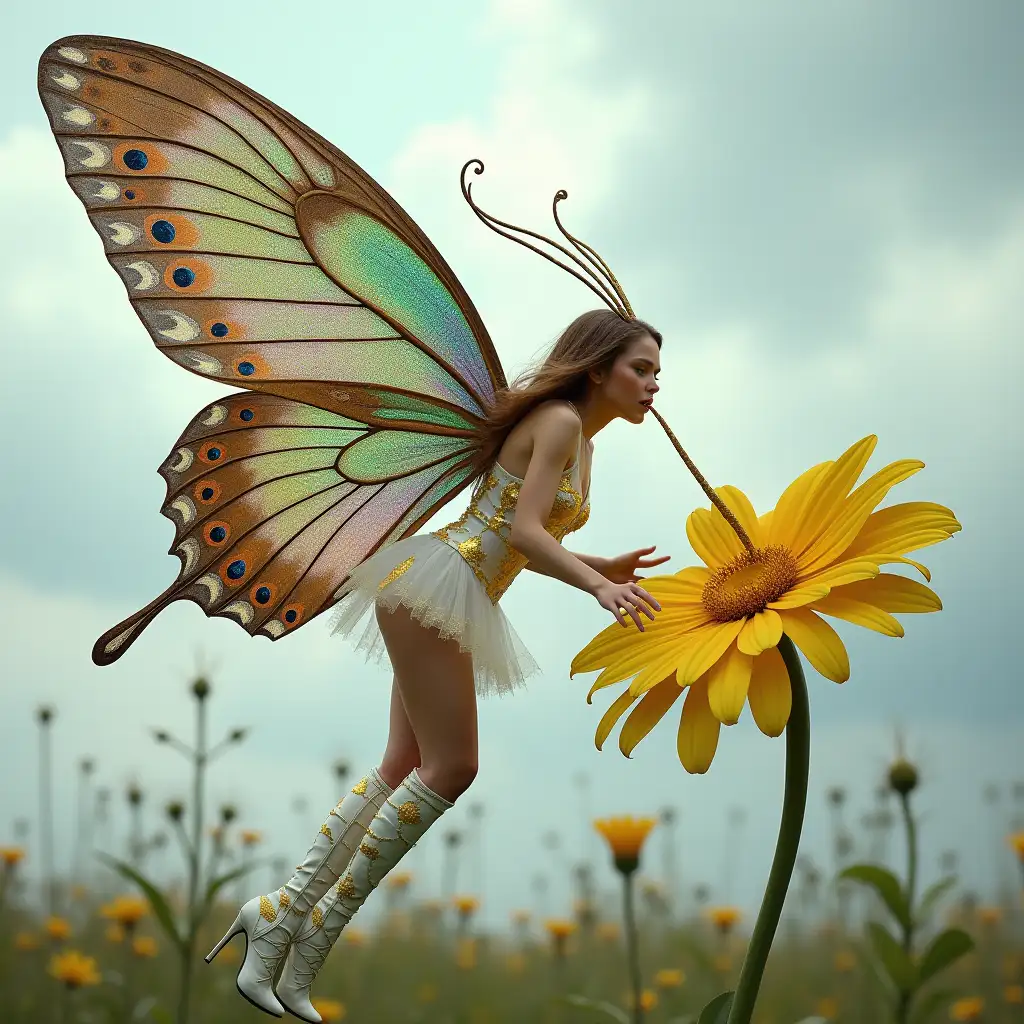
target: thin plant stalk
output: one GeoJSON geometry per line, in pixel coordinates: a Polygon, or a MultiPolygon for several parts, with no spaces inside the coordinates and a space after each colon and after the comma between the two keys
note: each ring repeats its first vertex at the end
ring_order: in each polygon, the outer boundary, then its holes
{"type": "Polygon", "coordinates": [[[205,773],[208,759],[207,738],[206,694],[196,692],[196,742],[192,808],[192,835],[188,851],[188,926],[184,940],[181,987],[178,1009],[178,1024],[187,1024],[189,1016],[191,989],[193,977],[195,946],[199,922],[199,895],[203,834],[203,801],[205,773]]]}
{"type": "MultiPolygon", "coordinates": [[[[910,805],[910,793],[900,791],[898,795],[906,833],[906,845],[908,862],[906,888],[906,904],[908,908],[914,908],[918,856],[917,843],[917,831],[910,805]]],[[[909,988],[901,991],[897,1008],[896,1020],[902,1024],[909,1020],[910,1012],[915,993],[914,989],[909,988]]],[[[909,958],[912,954],[914,931],[911,920],[903,929],[903,948],[909,958]]]]}
{"type": "Polygon", "coordinates": [[[56,912],[56,884],[54,876],[53,839],[52,755],[51,728],[53,713],[50,708],[43,708],[37,713],[40,727],[39,770],[40,839],[43,882],[43,891],[45,907],[48,915],[53,916],[56,912]]]}
{"type": "Polygon", "coordinates": [[[792,708],[786,731],[786,773],[782,815],[776,849],[761,907],[756,921],[742,968],[728,1018],[728,1024],[750,1024],[761,981],[781,915],[795,864],[801,836],[807,796],[810,748],[810,712],[805,678],[798,653],[789,636],[783,635],[778,645],[789,674],[792,692],[792,708]]]}
{"type": "Polygon", "coordinates": [[[632,996],[632,1014],[634,1024],[642,1024],[643,1016],[642,997],[642,979],[639,958],[638,938],[636,925],[634,901],[634,872],[623,872],[623,891],[625,930],[628,966],[632,996]]]}

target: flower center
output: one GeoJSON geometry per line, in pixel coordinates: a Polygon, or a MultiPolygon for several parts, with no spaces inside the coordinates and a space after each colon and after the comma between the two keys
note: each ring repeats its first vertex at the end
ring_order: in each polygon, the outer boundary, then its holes
{"type": "Polygon", "coordinates": [[[792,555],[784,546],[778,545],[743,552],[728,565],[715,571],[703,588],[702,603],[709,615],[719,622],[735,621],[764,610],[769,603],[778,599],[793,585],[797,576],[797,565],[792,555]]]}

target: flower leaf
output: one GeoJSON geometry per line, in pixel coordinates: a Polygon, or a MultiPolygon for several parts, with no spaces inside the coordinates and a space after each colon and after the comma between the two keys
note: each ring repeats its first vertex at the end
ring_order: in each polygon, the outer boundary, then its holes
{"type": "Polygon", "coordinates": [[[719,994],[705,1006],[698,1017],[697,1024],[726,1024],[734,995],[733,990],[719,994]]]}
{"type": "Polygon", "coordinates": [[[898,991],[902,993],[912,991],[917,984],[917,972],[908,954],[891,934],[884,927],[872,921],[868,926],[869,935],[876,955],[898,991]]]}
{"type": "Polygon", "coordinates": [[[936,904],[957,882],[956,876],[950,875],[929,887],[922,896],[915,915],[916,922],[920,924],[925,923],[928,916],[936,904]]]}
{"type": "Polygon", "coordinates": [[[902,888],[897,878],[888,870],[879,866],[870,864],[857,864],[847,868],[838,875],[839,879],[847,879],[871,886],[876,890],[898,923],[905,929],[910,929],[910,912],[902,888]]]}
{"type": "Polygon", "coordinates": [[[921,960],[919,971],[922,982],[932,977],[970,951],[974,948],[974,942],[970,936],[961,929],[951,928],[942,932],[934,939],[925,952],[921,960]]]}
{"type": "Polygon", "coordinates": [[[169,938],[180,951],[184,951],[184,942],[178,932],[173,913],[163,894],[147,879],[128,864],[99,851],[96,856],[118,873],[138,886],[147,898],[155,916],[169,938]]]}
{"type": "Polygon", "coordinates": [[[938,1008],[952,999],[955,993],[949,990],[936,990],[930,992],[918,1002],[911,1016],[911,1024],[926,1024],[938,1008]]]}
{"type": "Polygon", "coordinates": [[[629,1024],[629,1017],[622,1009],[608,1002],[589,998],[581,995],[569,994],[564,997],[565,1001],[571,1005],[581,1008],[592,1010],[605,1015],[620,1024],[629,1024]]]}

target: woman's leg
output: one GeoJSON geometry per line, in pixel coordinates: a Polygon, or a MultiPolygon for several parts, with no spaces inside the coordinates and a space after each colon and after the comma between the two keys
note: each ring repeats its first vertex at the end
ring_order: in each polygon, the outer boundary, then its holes
{"type": "Polygon", "coordinates": [[[420,751],[404,705],[396,672],[392,685],[388,739],[380,767],[377,771],[392,790],[415,768],[419,767],[421,763],[420,751]]]}
{"type": "Polygon", "coordinates": [[[420,754],[420,766],[416,771],[423,784],[452,803],[469,787],[477,773],[478,757],[477,708],[471,655],[460,650],[457,641],[441,638],[437,630],[425,626],[415,619],[405,606],[400,605],[392,612],[378,605],[377,620],[395,672],[395,681],[420,754]]]}

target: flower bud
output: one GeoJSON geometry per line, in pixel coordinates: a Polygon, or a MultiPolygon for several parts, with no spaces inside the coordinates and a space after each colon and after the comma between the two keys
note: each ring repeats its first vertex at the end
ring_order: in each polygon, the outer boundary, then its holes
{"type": "Polygon", "coordinates": [[[901,796],[907,796],[918,786],[919,778],[916,767],[904,758],[898,758],[889,768],[889,786],[901,796]]]}

